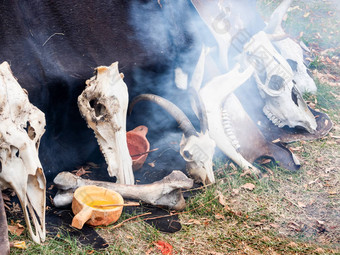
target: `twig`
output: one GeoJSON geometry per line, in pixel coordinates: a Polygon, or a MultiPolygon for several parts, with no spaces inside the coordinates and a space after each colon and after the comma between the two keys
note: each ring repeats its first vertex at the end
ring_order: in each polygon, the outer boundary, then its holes
{"type": "Polygon", "coordinates": [[[125,223],[131,220],[141,217],[152,214],[153,213],[150,212],[146,213],[134,216],[125,220],[118,224],[112,227],[112,229],[118,228],[120,227],[125,223]]]}
{"type": "MultiPolygon", "coordinates": [[[[209,203],[218,198],[220,196],[218,195],[213,198],[205,203],[206,204],[201,204],[201,205],[194,208],[190,210],[182,212],[180,212],[168,215],[164,215],[160,216],[147,218],[143,219],[143,221],[146,220],[152,220],[157,219],[164,218],[176,215],[179,215],[191,212],[205,206],[209,203]]],[[[120,227],[127,222],[135,219],[141,217],[152,214],[153,213],[149,212],[147,213],[135,216],[125,220],[118,224],[112,227],[112,229],[118,228],[120,227]]],[[[141,222],[142,220],[138,221],[135,222],[141,222]]]]}
{"type": "Polygon", "coordinates": [[[151,152],[157,151],[159,148],[156,148],[148,151],[133,155],[130,156],[132,157],[139,156],[150,153],[151,152]]]}
{"type": "Polygon", "coordinates": [[[109,204],[97,205],[92,206],[94,207],[106,207],[121,206],[140,206],[140,203],[136,202],[135,203],[119,204],[109,204]]]}

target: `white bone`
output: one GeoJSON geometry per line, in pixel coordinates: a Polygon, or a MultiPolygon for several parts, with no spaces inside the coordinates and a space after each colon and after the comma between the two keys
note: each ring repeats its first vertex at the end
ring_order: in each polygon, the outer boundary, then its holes
{"type": "Polygon", "coordinates": [[[293,76],[293,72],[290,66],[287,62],[275,49],[269,40],[267,34],[262,31],[253,36],[249,42],[244,47],[244,54],[247,55],[249,64],[254,66],[255,70],[254,76],[261,95],[265,102],[265,105],[263,111],[268,118],[278,127],[289,126],[290,128],[301,127],[305,128],[309,133],[314,133],[317,127],[316,121],[313,115],[308,108],[301,94],[294,84],[293,76]]]}
{"type": "MultiPolygon", "coordinates": [[[[228,102],[239,101],[232,92],[249,79],[254,72],[254,68],[250,66],[242,72],[240,72],[240,65],[236,64],[233,70],[227,73],[216,77],[205,85],[199,92],[207,114],[209,135],[216,143],[223,153],[231,159],[242,168],[247,169],[251,169],[254,174],[260,175],[260,171],[250,163],[236,150],[234,142],[230,137],[225,134],[222,119],[222,107],[225,100],[228,102]]],[[[245,110],[241,109],[240,114],[246,114],[245,110]]]]}
{"type": "MultiPolygon", "coordinates": [[[[294,80],[299,91],[303,93],[305,92],[316,93],[317,89],[314,80],[308,75],[307,68],[304,63],[303,54],[303,50],[301,46],[290,38],[283,38],[282,40],[278,40],[273,42],[273,43],[278,49],[280,53],[286,60],[290,59],[296,63],[296,70],[293,70],[294,74],[294,80]]],[[[280,4],[272,14],[269,22],[265,30],[268,33],[284,34],[285,33],[282,27],[282,20],[291,4],[292,0],[285,0],[280,4]]]]}
{"type": "Polygon", "coordinates": [[[20,201],[24,214],[28,230],[33,240],[38,243],[45,240],[46,235],[45,226],[46,181],[38,155],[38,151],[41,137],[45,131],[45,117],[43,113],[29,102],[27,92],[21,88],[19,84],[14,77],[7,62],[0,64],[0,156],[2,171],[0,171],[0,189],[8,187],[13,189],[16,193],[20,201]],[[35,231],[35,233],[32,228],[31,222],[32,220],[35,231]]]}
{"type": "MultiPolygon", "coordinates": [[[[141,94],[133,99],[130,104],[130,112],[136,103],[142,100],[147,100],[156,103],[169,113],[176,120],[183,132],[183,136],[180,145],[180,152],[182,156],[187,163],[187,171],[190,176],[198,182],[202,182],[204,184],[215,183],[212,164],[212,159],[215,148],[215,144],[206,133],[207,124],[204,117],[202,115],[200,120],[201,128],[201,133],[198,133],[188,118],[176,105],[162,97],[152,94],[141,94]]],[[[197,103],[201,106],[200,100],[197,103]]],[[[201,113],[205,112],[202,108],[201,113]]],[[[199,111],[201,107],[196,110],[199,111]]],[[[195,98],[198,97],[197,93],[195,98]]]]}
{"type": "Polygon", "coordinates": [[[186,137],[183,134],[180,144],[180,153],[183,158],[187,163],[186,166],[188,174],[197,182],[201,182],[205,185],[215,183],[215,179],[213,171],[213,157],[215,150],[216,145],[214,141],[209,136],[208,132],[204,133],[198,133],[198,136],[194,136],[186,137]]]}
{"type": "Polygon", "coordinates": [[[84,179],[68,172],[59,173],[54,180],[54,182],[58,188],[63,190],[57,194],[54,199],[54,204],[57,206],[66,206],[72,202],[73,193],[76,188],[87,185],[94,185],[114,190],[122,195],[125,199],[133,199],[140,200],[153,205],[166,206],[172,209],[179,210],[183,210],[185,207],[185,201],[181,189],[190,189],[193,185],[193,181],[180,171],[175,170],[169,175],[158,181],[151,184],[141,185],[128,185],[112,183],[111,182],[95,181],[84,179]]]}
{"type": "Polygon", "coordinates": [[[231,27],[229,27],[229,21],[225,18],[229,16],[230,8],[225,8],[225,6],[220,5],[218,0],[214,0],[209,2],[202,0],[191,0],[194,6],[202,19],[206,24],[216,40],[218,46],[219,54],[219,61],[222,67],[226,70],[228,70],[228,50],[232,39],[232,35],[230,31],[231,27]]]}
{"type": "Polygon", "coordinates": [[[99,145],[107,163],[109,176],[117,176],[117,182],[125,184],[134,184],[134,177],[132,167],[132,160],[128,150],[126,138],[126,117],[128,102],[128,94],[127,87],[123,80],[123,75],[118,72],[118,62],[114,62],[110,67],[101,66],[96,69],[96,75],[86,82],[87,87],[78,98],[78,105],[81,113],[90,128],[93,129],[99,145]]]}

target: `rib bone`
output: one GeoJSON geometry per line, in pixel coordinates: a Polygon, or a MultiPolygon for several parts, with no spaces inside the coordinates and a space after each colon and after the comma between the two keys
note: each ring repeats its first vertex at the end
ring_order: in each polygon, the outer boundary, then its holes
{"type": "Polygon", "coordinates": [[[154,205],[166,206],[172,209],[181,210],[185,208],[185,201],[183,197],[181,189],[190,189],[193,185],[193,180],[189,179],[185,174],[180,171],[174,170],[171,174],[158,181],[151,184],[141,185],[127,185],[101,181],[95,181],[82,178],[68,172],[62,172],[58,174],[54,180],[54,182],[58,188],[62,190],[55,196],[54,201],[55,207],[64,206],[70,204],[72,201],[72,195],[75,189],[82,186],[91,185],[95,185],[113,190],[121,194],[124,198],[131,199],[141,200],[147,203],[154,205]]]}

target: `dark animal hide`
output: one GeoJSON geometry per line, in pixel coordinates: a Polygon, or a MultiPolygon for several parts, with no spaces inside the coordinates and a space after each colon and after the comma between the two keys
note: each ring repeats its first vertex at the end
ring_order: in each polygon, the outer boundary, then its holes
{"type": "MultiPolygon", "coordinates": [[[[47,179],[51,179],[58,172],[72,169],[99,156],[98,146],[93,134],[81,117],[77,105],[77,98],[85,86],[85,80],[92,76],[94,68],[100,65],[108,65],[119,60],[119,70],[125,74],[125,81],[129,87],[130,98],[142,92],[149,92],[164,95],[170,86],[174,89],[173,78],[173,71],[176,66],[185,61],[184,57],[194,55],[194,32],[189,25],[191,16],[195,13],[189,1],[167,1],[161,5],[155,0],[146,1],[104,0],[64,1],[34,0],[30,1],[6,0],[0,2],[0,62],[8,61],[21,86],[28,91],[30,101],[45,113],[47,122],[46,131],[42,139],[40,149],[40,157],[47,179]]],[[[170,120],[167,116],[156,119],[156,123],[170,120]]],[[[134,121],[129,121],[128,128],[134,128],[134,121]]],[[[167,97],[179,94],[167,92],[167,97]]],[[[174,120],[172,128],[176,126],[174,120]]],[[[154,116],[148,116],[149,120],[154,116]]]]}

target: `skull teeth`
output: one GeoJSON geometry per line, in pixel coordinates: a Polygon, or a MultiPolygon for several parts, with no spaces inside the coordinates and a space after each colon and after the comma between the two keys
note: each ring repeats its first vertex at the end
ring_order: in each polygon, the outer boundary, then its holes
{"type": "Polygon", "coordinates": [[[241,147],[233,129],[231,121],[229,115],[226,111],[222,111],[222,122],[224,131],[227,136],[231,141],[232,146],[237,150],[241,147]]]}
{"type": "Polygon", "coordinates": [[[280,119],[276,116],[265,106],[263,109],[263,111],[266,116],[272,123],[280,128],[282,128],[284,125],[280,119]]]}

